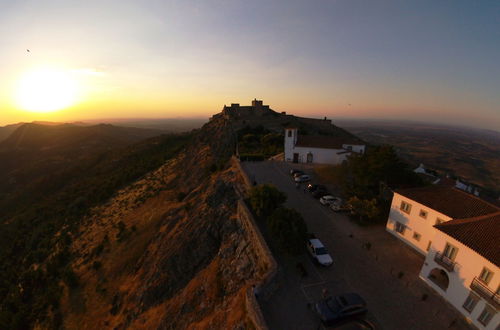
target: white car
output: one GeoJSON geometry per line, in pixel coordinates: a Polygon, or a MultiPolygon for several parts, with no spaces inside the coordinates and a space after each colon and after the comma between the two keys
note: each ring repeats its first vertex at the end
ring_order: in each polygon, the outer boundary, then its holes
{"type": "Polygon", "coordinates": [[[348,204],[342,203],[344,202],[340,199],[337,201],[336,201],[329,205],[331,209],[336,212],[350,211],[350,207],[348,204]]]}
{"type": "Polygon", "coordinates": [[[322,205],[331,205],[335,203],[341,203],[341,199],[337,197],[335,197],[331,195],[326,195],[322,197],[319,200],[322,205]]]}
{"type": "Polygon", "coordinates": [[[306,182],[310,181],[310,176],[308,175],[300,175],[302,176],[295,177],[294,181],[297,183],[306,182]]]}
{"type": "Polygon", "coordinates": [[[333,260],[329,254],[327,250],[320,240],[316,238],[313,238],[308,240],[307,249],[308,251],[315,260],[321,265],[325,266],[329,266],[333,264],[333,260]]]}

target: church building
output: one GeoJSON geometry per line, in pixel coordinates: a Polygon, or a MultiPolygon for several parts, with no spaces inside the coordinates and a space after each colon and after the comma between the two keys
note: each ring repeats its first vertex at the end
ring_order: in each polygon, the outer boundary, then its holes
{"type": "Polygon", "coordinates": [[[343,137],[325,136],[315,136],[303,135],[299,136],[297,128],[293,127],[285,128],[285,133],[284,158],[286,162],[303,163],[332,164],[341,164],[352,152],[361,154],[365,152],[365,145],[356,140],[343,137]]]}

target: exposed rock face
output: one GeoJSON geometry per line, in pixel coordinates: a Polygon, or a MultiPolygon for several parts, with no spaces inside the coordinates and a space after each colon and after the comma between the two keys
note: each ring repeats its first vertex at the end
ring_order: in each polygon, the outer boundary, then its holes
{"type": "Polygon", "coordinates": [[[220,118],[205,125],[187,150],[154,172],[120,192],[105,205],[94,210],[92,215],[88,217],[73,245],[73,251],[78,258],[72,265],[80,283],[79,288],[67,290],[62,306],[65,326],[69,328],[142,328],[146,329],[221,328],[249,328],[251,322],[245,309],[244,292],[258,277],[263,268],[256,254],[254,245],[236,216],[237,186],[242,184],[238,172],[229,166],[228,158],[234,147],[234,134],[226,119],[220,118]]]}

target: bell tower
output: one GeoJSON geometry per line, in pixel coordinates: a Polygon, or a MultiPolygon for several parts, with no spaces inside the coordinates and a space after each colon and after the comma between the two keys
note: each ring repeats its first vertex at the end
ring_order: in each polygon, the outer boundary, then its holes
{"type": "Polygon", "coordinates": [[[285,161],[292,161],[293,157],[293,152],[295,145],[297,141],[298,131],[298,129],[294,127],[287,127],[289,128],[285,128],[285,132],[284,151],[285,161]]]}

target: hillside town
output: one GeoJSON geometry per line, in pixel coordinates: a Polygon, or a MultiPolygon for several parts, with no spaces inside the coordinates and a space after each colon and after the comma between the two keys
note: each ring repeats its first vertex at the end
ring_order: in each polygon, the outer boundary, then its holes
{"type": "MultiPolygon", "coordinates": [[[[391,189],[390,210],[384,226],[382,223],[361,227],[351,220],[356,213],[356,205],[348,203],[339,187],[322,181],[316,170],[325,166],[338,166],[351,158],[363,155],[370,147],[356,137],[315,134],[300,135],[300,118],[294,125],[281,121],[282,127],[276,128],[279,116],[275,116],[270,128],[280,129],[284,140],[282,154],[269,160],[241,162],[241,166],[254,184],[270,183],[288,195],[286,204],[301,213],[309,229],[314,231],[314,239],[310,239],[309,260],[301,258],[296,270],[286,264],[279,252],[275,254],[282,276],[290,276],[289,272],[301,274],[295,285],[287,281],[287,290],[262,288],[260,292],[275,291],[266,299],[259,297],[263,314],[270,323],[270,328],[281,328],[298,324],[304,327],[312,326],[315,321],[303,303],[310,305],[324,324],[328,324],[318,302],[333,294],[338,296],[354,290],[363,308],[358,312],[365,317],[348,317],[351,321],[367,328],[401,328],[410,320],[412,329],[449,328],[465,329],[471,327],[481,329],[496,329],[500,321],[498,310],[500,301],[499,290],[500,286],[499,267],[500,207],[493,202],[480,199],[478,191],[458,180],[440,179],[439,174],[420,165],[412,171],[427,180],[423,187],[391,189]],[[283,318],[283,308],[288,309],[295,304],[293,317],[283,318]],[[323,256],[314,253],[322,249],[329,252],[323,256]],[[404,309],[412,305],[412,311],[404,309]],[[355,280],[361,274],[365,274],[362,278],[355,280]],[[424,314],[433,315],[423,319],[424,314]]],[[[254,101],[252,106],[243,107],[245,113],[239,113],[235,104],[225,110],[227,115],[245,118],[248,125],[253,110],[265,116],[270,107],[261,108],[262,101],[254,101]]],[[[318,127],[323,130],[332,123],[326,119],[318,121],[318,127]]]]}

